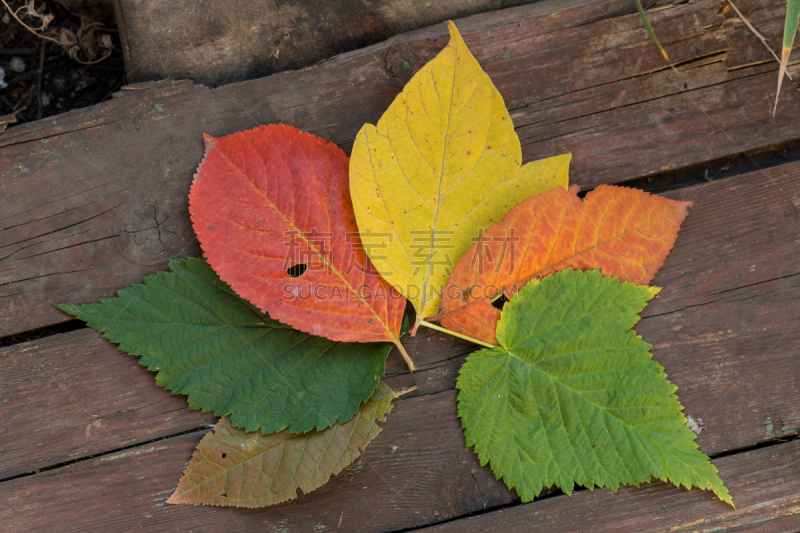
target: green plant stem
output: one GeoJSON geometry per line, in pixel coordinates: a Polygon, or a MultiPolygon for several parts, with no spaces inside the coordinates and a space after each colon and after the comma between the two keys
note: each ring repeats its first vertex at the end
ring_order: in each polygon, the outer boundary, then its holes
{"type": "Polygon", "coordinates": [[[800,18],[800,0],[789,0],[787,6],[781,60],[779,74],[778,87],[776,93],[775,105],[773,111],[773,116],[775,115],[780,94],[784,74],[785,74],[792,49],[795,36],[800,18]]]}
{"type": "Polygon", "coordinates": [[[640,18],[648,34],[655,44],[666,61],[670,61],[669,57],[666,51],[664,50],[656,36],[652,27],[649,22],[647,18],[640,0],[635,0],[640,18]]]}
{"type": "Polygon", "coordinates": [[[496,346],[490,344],[453,331],[447,329],[425,321],[421,319],[418,323],[427,327],[462,339],[488,348],[496,348],[496,346]]]}

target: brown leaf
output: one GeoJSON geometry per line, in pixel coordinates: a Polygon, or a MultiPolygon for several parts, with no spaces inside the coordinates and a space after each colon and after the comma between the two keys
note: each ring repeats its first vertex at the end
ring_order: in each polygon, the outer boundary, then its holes
{"type": "Polygon", "coordinates": [[[327,429],[300,434],[291,434],[287,430],[264,436],[259,431],[248,433],[231,425],[228,417],[223,417],[211,432],[201,440],[176,490],[166,503],[245,507],[264,507],[297,498],[298,487],[304,494],[315,490],[353,461],[382,429],[375,422],[383,422],[390,411],[393,391],[381,382],[370,399],[353,419],[343,424],[336,424],[327,429]]]}

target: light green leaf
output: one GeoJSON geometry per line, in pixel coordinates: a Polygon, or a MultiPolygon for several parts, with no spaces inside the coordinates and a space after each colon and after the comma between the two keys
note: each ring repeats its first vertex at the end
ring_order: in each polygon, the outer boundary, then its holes
{"type": "Polygon", "coordinates": [[[307,493],[320,487],[354,460],[382,429],[375,422],[383,422],[390,411],[394,392],[381,382],[374,394],[354,418],[343,424],[335,424],[328,429],[301,434],[295,434],[285,431],[270,435],[248,433],[232,427],[227,418],[221,419],[214,429],[201,440],[174,494],[168,499],[166,503],[247,507],[262,507],[297,498],[297,488],[307,493]]]}
{"type": "Polygon", "coordinates": [[[348,343],[336,342],[295,330],[270,318],[237,296],[202,259],[170,262],[171,272],[162,272],[146,278],[144,284],[117,291],[119,297],[105,300],[98,304],[57,306],[101,332],[124,351],[141,356],[140,363],[157,373],[156,384],[176,393],[188,395],[189,407],[220,416],[230,415],[232,424],[250,431],[260,428],[266,434],[287,428],[294,433],[320,429],[349,420],[373,392],[385,370],[385,360],[391,347],[391,343],[348,343]]]}
{"type": "Polygon", "coordinates": [[[458,377],[458,410],[469,446],[473,446],[482,464],[489,462],[495,475],[517,491],[523,501],[531,501],[544,487],[557,486],[569,495],[575,486],[618,488],[620,484],[641,484],[653,477],[689,488],[694,486],[713,491],[722,501],[733,503],[709,458],[698,450],[693,432],[687,427],[681,406],[661,366],[651,359],[650,347],[631,328],[656,289],[601,276],[599,271],[578,272],[568,269],[523,287],[504,309],[496,331],[500,347],[481,350],[469,356],[458,377]]]}

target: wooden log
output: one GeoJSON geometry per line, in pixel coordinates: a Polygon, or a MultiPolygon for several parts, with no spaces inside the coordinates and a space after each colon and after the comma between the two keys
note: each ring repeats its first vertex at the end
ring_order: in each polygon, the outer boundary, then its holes
{"type": "MultiPolygon", "coordinates": [[[[411,32],[310,68],[210,90],[181,81],[130,87],[111,101],[89,109],[10,129],[0,136],[0,228],[0,336],[57,323],[67,318],[50,304],[97,301],[165,266],[168,258],[200,254],[188,218],[186,192],[202,153],[201,132],[219,136],[267,122],[290,123],[347,147],[363,123],[375,121],[411,75],[446,43],[443,26],[411,32]]],[[[763,150],[800,137],[795,122],[800,113],[800,96],[787,90],[776,118],[770,116],[775,70],[762,47],[741,24],[726,21],[715,0],[702,0],[653,13],[667,47],[678,63],[677,72],[663,66],[627,0],[550,1],[469,17],[458,22],[468,44],[498,86],[513,114],[526,160],[572,150],[572,181],[585,188],[734,156],[743,151],[763,150]]],[[[779,21],[767,17],[783,6],[779,0],[757,0],[748,7],[747,17],[768,35],[780,34],[779,21]]]]}
{"type": "Polygon", "coordinates": [[[420,530],[429,533],[449,533],[483,531],[573,532],[590,530],[597,533],[634,531],[642,533],[670,531],[756,531],[760,533],[790,533],[800,529],[800,442],[796,441],[718,459],[714,461],[736,504],[736,509],[722,506],[694,490],[690,492],[658,481],[644,487],[623,487],[616,493],[607,490],[583,491],[574,494],[572,498],[561,496],[463,519],[420,530]]]}
{"type": "MultiPolygon", "coordinates": [[[[669,192],[668,197],[696,202],[671,253],[653,283],[664,288],[658,299],[650,303],[636,329],[653,347],[654,356],[666,369],[687,412],[703,427],[697,442],[705,453],[714,454],[794,435],[800,427],[800,375],[795,371],[800,343],[800,308],[795,304],[800,286],[800,223],[797,216],[800,203],[800,161],[757,172],[669,192]]],[[[4,438],[0,448],[0,479],[189,430],[210,422],[210,418],[182,408],[186,402],[154,387],[152,374],[137,366],[135,358],[122,354],[96,332],[86,330],[10,347],[0,352],[0,361],[9,366],[13,382],[2,384],[0,410],[4,438]],[[97,419],[104,425],[99,432],[93,425],[97,419]]],[[[410,375],[396,351],[389,356],[386,381],[395,389],[417,385],[420,390],[403,398],[452,391],[459,368],[472,345],[438,332],[424,330],[415,337],[402,340],[421,370],[410,375]]]]}
{"type": "Polygon", "coordinates": [[[402,0],[380,1],[340,0],[336,2],[317,0],[296,0],[291,2],[255,3],[244,0],[230,0],[223,3],[180,0],[167,4],[154,0],[115,0],[115,7],[129,82],[137,82],[167,78],[186,79],[212,86],[261,77],[286,70],[302,68],[336,55],[382,41],[394,35],[447,20],[527,3],[537,0],[402,0]]]}

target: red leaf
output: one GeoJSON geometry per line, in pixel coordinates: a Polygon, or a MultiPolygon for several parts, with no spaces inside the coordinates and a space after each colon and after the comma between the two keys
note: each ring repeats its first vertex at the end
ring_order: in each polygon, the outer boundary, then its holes
{"type": "Polygon", "coordinates": [[[441,319],[443,327],[497,345],[495,330],[501,312],[492,305],[492,301],[502,294],[509,298],[529,281],[571,267],[577,270],[601,269],[604,275],[619,276],[621,280],[641,284],[649,283],[673,246],[679,227],[692,203],[674,201],[633,189],[610,186],[601,186],[589,193],[583,202],[577,197],[578,187],[573,185],[568,191],[558,188],[523,201],[508,212],[500,222],[493,224],[460,260],[446,286],[442,300],[442,314],[432,320],[441,319]]]}
{"type": "Polygon", "coordinates": [[[405,307],[405,299],[381,278],[370,262],[361,244],[351,202],[348,181],[348,159],[339,148],[315,136],[284,125],[269,125],[217,139],[205,135],[206,153],[193,182],[189,197],[192,221],[207,260],[220,276],[238,294],[271,316],[297,329],[334,340],[359,342],[388,341],[396,343],[405,307]]]}

